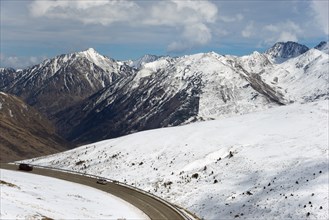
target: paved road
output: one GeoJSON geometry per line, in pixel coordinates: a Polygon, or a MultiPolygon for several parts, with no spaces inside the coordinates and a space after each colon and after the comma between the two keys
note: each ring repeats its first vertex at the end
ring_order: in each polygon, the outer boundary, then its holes
{"type": "MultiPolygon", "coordinates": [[[[31,173],[36,174],[52,177],[69,181],[93,187],[100,190],[107,192],[120,198],[128,202],[141,210],[153,220],[159,219],[176,220],[185,220],[177,211],[173,209],[169,206],[162,202],[150,196],[136,190],[129,188],[110,182],[105,185],[97,184],[95,178],[83,176],[81,175],[68,173],[52,170],[37,168],[34,167],[31,173]]],[[[4,169],[13,170],[17,170],[18,166],[14,165],[1,163],[0,168],[4,169]]],[[[27,172],[25,171],[19,171],[22,172],[27,172]]]]}

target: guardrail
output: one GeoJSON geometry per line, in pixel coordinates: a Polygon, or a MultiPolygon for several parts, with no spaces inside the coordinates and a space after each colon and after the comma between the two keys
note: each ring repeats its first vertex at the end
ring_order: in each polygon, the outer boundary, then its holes
{"type": "MultiPolygon", "coordinates": [[[[141,189],[134,186],[132,186],[116,180],[104,177],[91,174],[78,172],[79,171],[68,170],[60,168],[51,167],[39,165],[31,164],[27,164],[37,168],[53,170],[63,172],[75,174],[79,175],[93,178],[98,179],[104,179],[111,182],[111,183],[123,186],[127,188],[129,188],[147,195],[165,204],[177,212],[186,220],[196,220],[200,218],[198,218],[193,216],[193,218],[191,217],[193,214],[188,215],[184,212],[188,212],[186,210],[182,211],[181,209],[177,208],[177,206],[167,201],[162,198],[155,195],[151,193],[141,189]]],[[[12,162],[14,163],[9,163],[12,164],[18,165],[21,163],[12,162]]]]}

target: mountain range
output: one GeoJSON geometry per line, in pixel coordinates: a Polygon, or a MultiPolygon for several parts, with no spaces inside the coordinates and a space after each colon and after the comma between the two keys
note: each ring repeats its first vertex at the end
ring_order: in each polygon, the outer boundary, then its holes
{"type": "Polygon", "coordinates": [[[0,68],[0,90],[19,97],[29,105],[36,109],[53,123],[59,135],[74,144],[83,144],[120,136],[144,130],[164,127],[181,125],[198,121],[217,119],[256,111],[297,102],[303,103],[317,100],[328,99],[329,95],[328,86],[328,71],[329,65],[328,42],[323,42],[311,49],[303,45],[293,42],[279,42],[263,53],[255,52],[249,55],[240,57],[228,55],[222,55],[212,52],[176,57],[147,55],[135,61],[118,61],[99,54],[91,48],[81,52],[61,55],[54,58],[48,59],[37,65],[21,70],[15,70],[11,68],[0,68]]]}

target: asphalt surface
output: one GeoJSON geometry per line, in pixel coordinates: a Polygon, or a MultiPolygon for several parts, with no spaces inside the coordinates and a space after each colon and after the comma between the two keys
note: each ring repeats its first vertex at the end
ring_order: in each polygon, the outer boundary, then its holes
{"type": "MultiPolygon", "coordinates": [[[[60,179],[85,185],[104,191],[120,198],[128,202],[136,207],[145,213],[150,219],[154,220],[158,219],[165,220],[184,220],[184,218],[175,210],[166,204],[148,195],[130,188],[110,182],[105,185],[100,184],[96,183],[97,179],[76,174],[67,173],[53,170],[38,168],[33,167],[33,171],[19,171],[22,172],[26,172],[60,179]]],[[[7,164],[1,163],[0,166],[1,169],[18,170],[18,165],[7,164]]]]}

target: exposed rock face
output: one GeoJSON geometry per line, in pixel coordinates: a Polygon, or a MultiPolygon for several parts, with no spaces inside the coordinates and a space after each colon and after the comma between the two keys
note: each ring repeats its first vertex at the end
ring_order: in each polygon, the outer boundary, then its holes
{"type": "Polygon", "coordinates": [[[15,80],[21,76],[21,71],[16,71],[15,69],[11,68],[0,68],[0,89],[2,89],[8,85],[9,85],[13,84],[15,80]]]}
{"type": "Polygon", "coordinates": [[[287,41],[289,42],[279,42],[277,43],[265,52],[268,55],[276,62],[279,63],[281,63],[287,60],[288,59],[296,57],[304,53],[310,49],[307,46],[299,44],[295,42],[287,41]]]}

